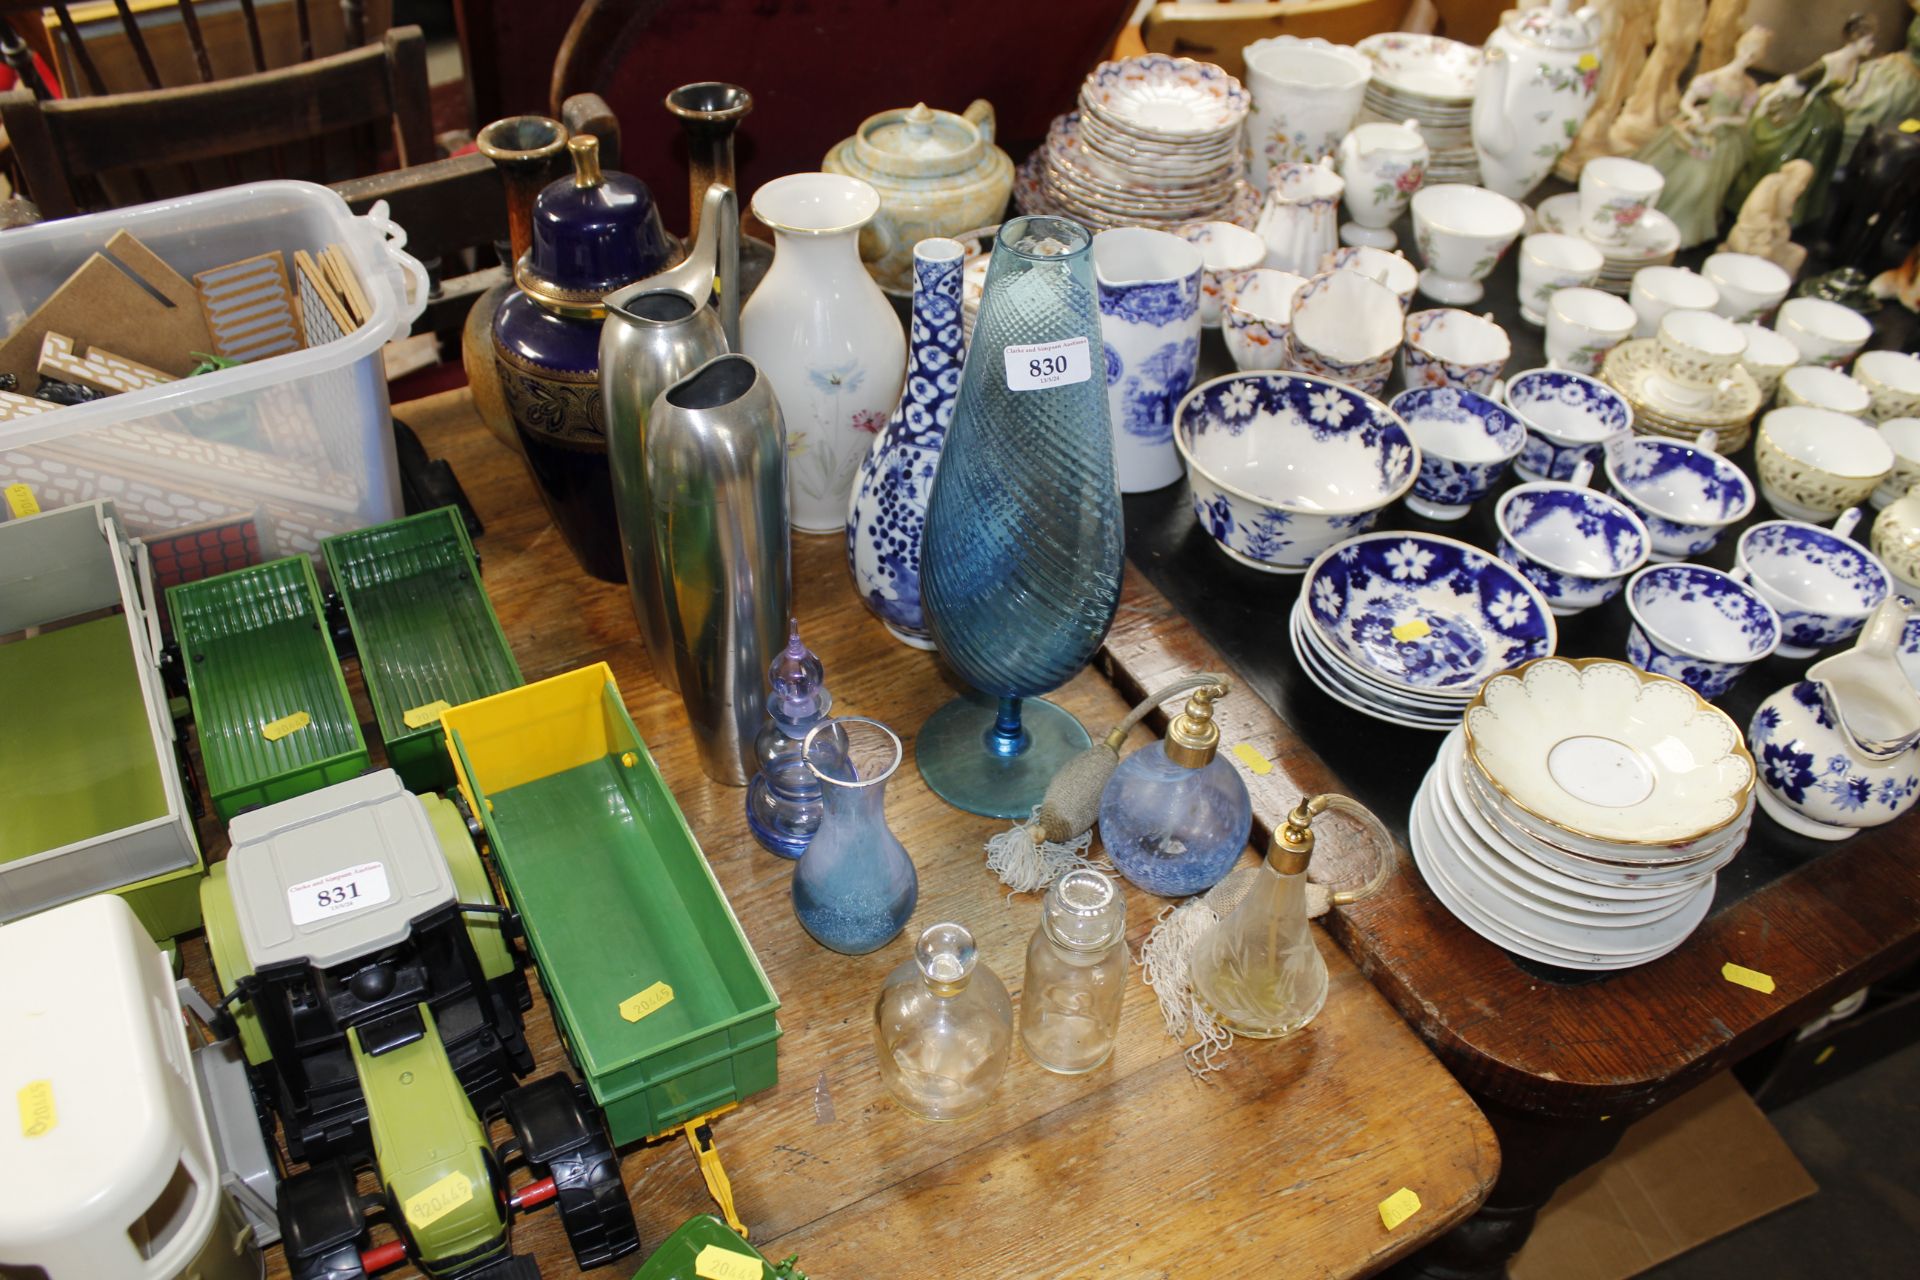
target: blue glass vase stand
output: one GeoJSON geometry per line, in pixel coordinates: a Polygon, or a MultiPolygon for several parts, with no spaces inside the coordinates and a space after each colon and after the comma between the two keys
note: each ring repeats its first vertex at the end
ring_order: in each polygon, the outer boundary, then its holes
{"type": "Polygon", "coordinates": [[[999,697],[970,691],[939,708],[923,725],[915,741],[916,764],[928,787],[949,804],[976,815],[1004,818],[1026,818],[1041,801],[1052,778],[1068,761],[1091,745],[1091,736],[1071,713],[1041,698],[999,697]]]}

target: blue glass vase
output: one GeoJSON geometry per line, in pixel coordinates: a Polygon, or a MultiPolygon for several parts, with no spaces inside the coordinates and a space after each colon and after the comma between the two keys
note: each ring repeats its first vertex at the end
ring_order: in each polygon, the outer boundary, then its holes
{"type": "Polygon", "coordinates": [[[963,353],[961,308],[964,247],[952,239],[928,238],[913,248],[914,287],[906,380],[900,401],[864,458],[857,477],[847,523],[849,569],[860,597],[896,638],[919,649],[933,648],[921,600],[921,559],[927,507],[961,379],[963,353]]]}
{"type": "Polygon", "coordinates": [[[992,256],[953,419],[930,501],[922,563],[922,600],[941,657],[978,693],[948,704],[929,718],[917,737],[915,758],[934,792],[963,810],[989,816],[1026,817],[1061,764],[1090,744],[1087,733],[1070,714],[1035,696],[1064,684],[1093,657],[1112,622],[1121,589],[1123,540],[1090,233],[1071,219],[1034,215],[1004,224],[992,256]]]}
{"type": "Polygon", "coordinates": [[[917,875],[910,857],[887,825],[884,812],[885,787],[903,759],[900,739],[876,720],[850,717],[823,722],[807,734],[800,753],[823,787],[823,810],[820,824],[794,870],[790,888],[796,917],[817,943],[848,956],[873,952],[898,935],[908,922],[917,902],[917,875]]]}

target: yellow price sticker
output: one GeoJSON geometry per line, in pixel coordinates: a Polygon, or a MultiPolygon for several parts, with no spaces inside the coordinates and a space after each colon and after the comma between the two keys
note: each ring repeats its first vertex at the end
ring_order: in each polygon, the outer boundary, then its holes
{"type": "Polygon", "coordinates": [[[53,1087],[50,1080],[43,1079],[30,1082],[18,1091],[17,1100],[21,1133],[26,1138],[42,1137],[53,1130],[58,1122],[53,1087]]]}
{"type": "Polygon", "coordinates": [[[707,1244],[694,1259],[695,1276],[703,1280],[762,1280],[766,1269],[760,1259],[733,1251],[717,1244],[707,1244]]]}
{"type": "Polygon", "coordinates": [[[1403,1187],[1379,1203],[1378,1210],[1383,1226],[1390,1231],[1395,1229],[1423,1207],[1417,1194],[1408,1188],[1403,1187]]]}
{"type": "Polygon", "coordinates": [[[1232,748],[1232,754],[1252,773],[1263,776],[1271,772],[1273,768],[1272,762],[1252,744],[1240,743],[1232,748]]]}
{"type": "Polygon", "coordinates": [[[266,741],[275,742],[307,726],[311,719],[306,711],[298,711],[272,721],[262,726],[261,732],[266,741]]]}
{"type": "Polygon", "coordinates": [[[1920,132],[1920,119],[1909,117],[1901,122],[1897,129],[1901,132],[1909,134],[1920,132]]]}
{"type": "Polygon", "coordinates": [[[629,1022],[637,1022],[671,1003],[675,997],[672,988],[664,982],[655,982],[654,984],[621,1002],[618,1007],[620,1015],[629,1022]]]}
{"type": "Polygon", "coordinates": [[[403,722],[409,729],[417,729],[437,722],[443,714],[452,708],[446,700],[440,699],[406,710],[403,714],[403,722]]]}
{"type": "Polygon", "coordinates": [[[1391,634],[1397,641],[1408,642],[1424,638],[1431,633],[1431,626],[1423,619],[1416,618],[1400,624],[1391,629],[1391,634]]]}
{"type": "Polygon", "coordinates": [[[423,1229],[473,1200],[473,1184],[465,1174],[455,1171],[438,1180],[406,1199],[403,1204],[403,1213],[409,1225],[416,1229],[423,1229]]]}
{"type": "Polygon", "coordinates": [[[1836,1045],[1830,1044],[1823,1048],[1814,1060],[1814,1065],[1818,1066],[1823,1065],[1833,1056],[1836,1051],[1836,1045]]]}
{"type": "Polygon", "coordinates": [[[1766,994],[1773,994],[1777,986],[1772,976],[1728,961],[1723,967],[1722,974],[1726,981],[1766,994]]]}
{"type": "Polygon", "coordinates": [[[3,491],[8,508],[13,518],[22,518],[40,513],[41,509],[30,486],[25,483],[16,483],[5,487],[3,491]]]}

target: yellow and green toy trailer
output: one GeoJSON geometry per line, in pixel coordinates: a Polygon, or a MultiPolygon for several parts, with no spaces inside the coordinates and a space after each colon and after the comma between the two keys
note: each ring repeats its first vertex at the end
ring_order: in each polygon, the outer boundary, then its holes
{"type": "Polygon", "coordinates": [[[394,772],[383,770],[234,817],[231,852],[209,874],[201,891],[209,951],[258,1096],[279,1115],[290,1155],[311,1165],[280,1185],[279,1224],[293,1280],[353,1280],[407,1259],[436,1280],[524,1280],[539,1274],[530,1259],[511,1252],[512,1214],[552,1199],[582,1269],[604,1265],[638,1249],[637,1231],[607,1128],[585,1089],[560,1074],[518,1085],[532,1067],[521,1021],[530,999],[515,938],[521,922],[497,897],[461,814],[443,797],[409,793],[394,772]],[[379,1176],[380,1202],[371,1215],[356,1188],[357,1173],[368,1166],[379,1176]],[[373,1245],[374,1222],[391,1225],[396,1239],[373,1245]],[[495,1121],[512,1135],[498,1144],[488,1136],[495,1121]]]}
{"type": "Polygon", "coordinates": [[[171,952],[175,938],[199,925],[197,886],[205,867],[194,830],[193,789],[171,716],[159,666],[160,634],[146,549],[126,538],[113,503],[100,500],[0,523],[0,703],[8,718],[0,739],[0,922],[15,920],[98,892],[123,896],[153,940],[171,952]]]}

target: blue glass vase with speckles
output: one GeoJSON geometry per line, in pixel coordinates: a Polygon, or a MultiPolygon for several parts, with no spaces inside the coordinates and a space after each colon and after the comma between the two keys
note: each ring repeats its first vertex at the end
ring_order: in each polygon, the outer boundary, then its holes
{"type": "Polygon", "coordinates": [[[859,955],[878,950],[904,929],[917,903],[917,874],[907,851],[888,826],[884,810],[886,785],[904,756],[901,741],[887,726],[863,716],[822,721],[804,737],[800,756],[823,790],[823,807],[819,826],[795,867],[789,888],[796,917],[817,943],[842,954],[859,955]]]}
{"type": "Polygon", "coordinates": [[[1111,625],[1121,589],[1123,537],[1090,232],[1069,219],[1040,216],[1015,218],[1002,227],[992,255],[952,422],[930,499],[922,558],[922,602],[941,658],[976,692],[943,706],[921,727],[914,752],[922,775],[936,793],[963,810],[990,816],[1024,817],[1038,804],[1057,768],[1090,744],[1088,734],[1070,714],[1036,696],[1063,685],[1093,657],[1111,625]]]}

